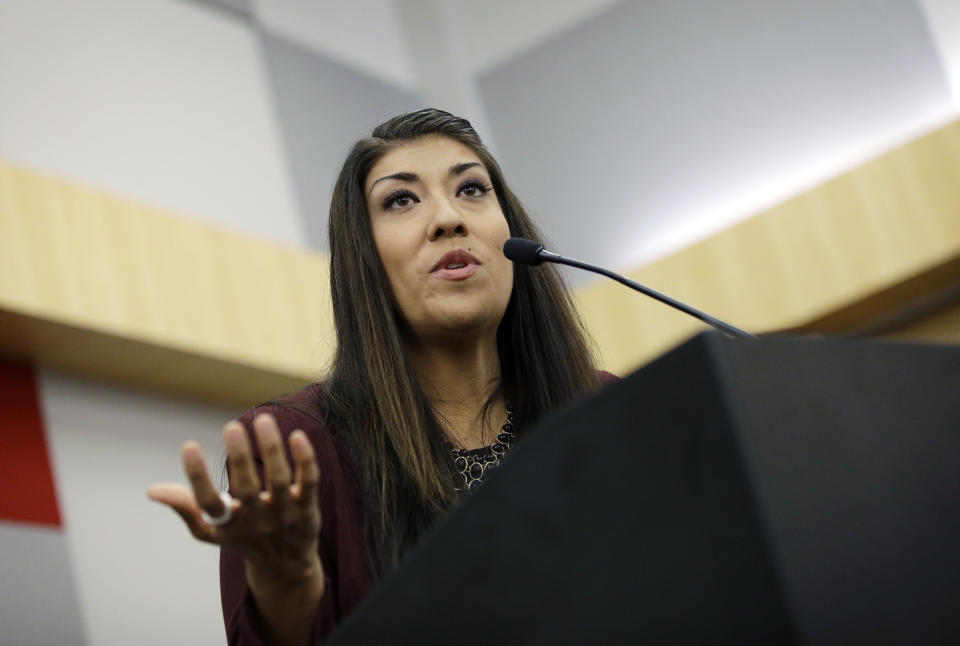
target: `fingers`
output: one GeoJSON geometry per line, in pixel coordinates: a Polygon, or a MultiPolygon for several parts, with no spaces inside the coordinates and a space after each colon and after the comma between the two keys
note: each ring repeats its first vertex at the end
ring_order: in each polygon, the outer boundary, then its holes
{"type": "Polygon", "coordinates": [[[296,469],[296,480],[294,490],[294,496],[298,503],[315,504],[319,482],[319,470],[312,445],[303,430],[296,430],[290,435],[289,442],[296,469]]]}
{"type": "Polygon", "coordinates": [[[220,493],[214,485],[200,448],[192,440],[183,445],[181,452],[185,472],[190,484],[190,488],[177,484],[157,484],[148,489],[148,497],[168,506],[178,514],[196,538],[211,543],[252,549],[279,526],[298,522],[315,529],[319,520],[317,502],[320,474],[314,449],[306,434],[301,430],[294,431],[288,439],[293,468],[287,458],[282,437],[273,416],[262,414],[253,421],[253,429],[262,462],[263,477],[267,490],[261,493],[260,476],[246,428],[237,421],[226,424],[223,434],[233,496],[233,515],[221,523],[204,516],[221,517],[226,510],[220,493]]]}
{"type": "Polygon", "coordinates": [[[252,505],[257,501],[261,488],[247,434],[242,424],[236,421],[232,421],[225,426],[223,436],[227,452],[227,462],[229,467],[231,488],[235,496],[247,504],[252,505]]]}
{"type": "Polygon", "coordinates": [[[278,500],[289,495],[289,489],[291,482],[291,471],[284,451],[281,437],[276,422],[272,416],[267,414],[262,414],[257,416],[253,423],[255,433],[263,461],[266,490],[270,493],[271,499],[278,500]]]}
{"type": "Polygon", "coordinates": [[[219,516],[225,512],[225,507],[219,493],[211,479],[201,451],[196,442],[188,441],[182,446],[181,453],[185,472],[192,487],[196,505],[211,516],[219,516]]]}

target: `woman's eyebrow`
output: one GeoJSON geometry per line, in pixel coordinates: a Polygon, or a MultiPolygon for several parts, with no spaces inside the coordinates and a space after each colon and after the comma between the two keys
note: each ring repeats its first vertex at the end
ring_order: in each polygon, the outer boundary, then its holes
{"type": "Polygon", "coordinates": [[[417,174],[410,172],[400,172],[382,177],[378,179],[372,184],[370,189],[368,192],[368,198],[372,191],[374,186],[379,182],[390,179],[396,179],[410,183],[418,182],[419,178],[417,174]]]}
{"type": "Polygon", "coordinates": [[[473,167],[480,166],[482,165],[478,162],[465,162],[454,165],[450,169],[450,175],[452,176],[460,174],[473,167]]]}

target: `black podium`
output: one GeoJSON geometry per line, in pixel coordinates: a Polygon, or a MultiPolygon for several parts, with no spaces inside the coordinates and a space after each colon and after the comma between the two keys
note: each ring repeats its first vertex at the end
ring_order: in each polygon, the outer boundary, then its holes
{"type": "Polygon", "coordinates": [[[787,339],[733,340],[707,332],[530,432],[494,479],[443,522],[332,636],[331,644],[440,644],[462,646],[475,644],[960,643],[960,347],[787,339]]]}

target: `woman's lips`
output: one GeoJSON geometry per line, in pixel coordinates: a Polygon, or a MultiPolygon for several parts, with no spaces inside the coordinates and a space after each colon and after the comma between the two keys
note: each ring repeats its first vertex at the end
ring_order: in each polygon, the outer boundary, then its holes
{"type": "Polygon", "coordinates": [[[455,269],[440,268],[433,271],[433,275],[446,280],[457,281],[464,280],[470,277],[476,272],[480,265],[470,263],[455,269]]]}
{"type": "Polygon", "coordinates": [[[467,279],[475,273],[481,263],[475,256],[468,251],[463,249],[455,249],[447,252],[439,259],[432,269],[431,273],[436,276],[443,279],[457,281],[467,279]]]}

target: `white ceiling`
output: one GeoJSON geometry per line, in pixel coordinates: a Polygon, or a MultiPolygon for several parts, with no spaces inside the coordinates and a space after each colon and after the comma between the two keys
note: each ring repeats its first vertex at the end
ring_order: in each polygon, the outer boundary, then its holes
{"type": "MultiPolygon", "coordinates": [[[[266,28],[299,44],[354,66],[381,80],[407,90],[416,89],[420,81],[412,54],[410,39],[430,39],[420,33],[412,33],[401,17],[402,12],[422,11],[423,0],[251,0],[254,13],[266,28]]],[[[451,37],[459,41],[470,76],[481,74],[623,0],[485,0],[482,4],[469,0],[428,0],[439,13],[449,13],[453,18],[457,34],[434,35],[438,41],[451,37]]]]}
{"type": "Polygon", "coordinates": [[[419,80],[400,18],[398,3],[392,0],[252,0],[253,10],[259,22],[267,29],[275,34],[365,72],[375,78],[407,91],[418,89],[419,80]]]}

